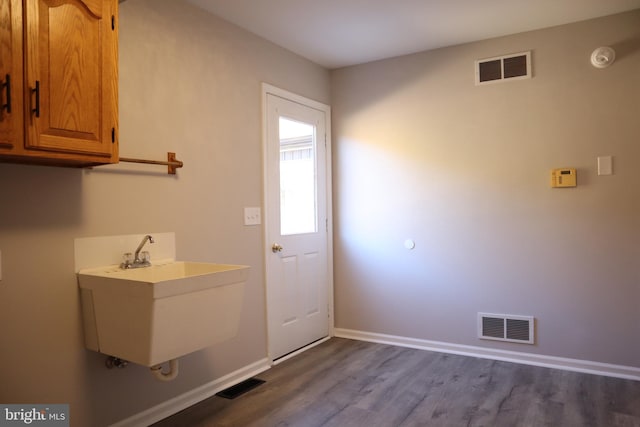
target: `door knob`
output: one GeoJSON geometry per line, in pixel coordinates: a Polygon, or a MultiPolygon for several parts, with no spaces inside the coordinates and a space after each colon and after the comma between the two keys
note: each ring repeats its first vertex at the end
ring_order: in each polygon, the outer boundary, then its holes
{"type": "Polygon", "coordinates": [[[272,252],[275,253],[281,252],[283,249],[284,248],[280,245],[276,243],[275,242],[272,246],[272,252]]]}

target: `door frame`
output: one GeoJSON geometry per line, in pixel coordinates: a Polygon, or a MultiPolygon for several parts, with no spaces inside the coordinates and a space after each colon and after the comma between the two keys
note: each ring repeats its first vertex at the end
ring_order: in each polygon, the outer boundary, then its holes
{"type": "Polygon", "coordinates": [[[265,285],[265,315],[267,342],[267,356],[271,365],[277,364],[306,350],[334,336],[334,301],[333,278],[333,241],[332,192],[331,117],[331,107],[327,105],[266,83],[262,83],[262,150],[263,172],[263,270],[265,285]],[[275,363],[269,351],[270,346],[269,313],[270,308],[268,303],[269,285],[267,278],[267,258],[271,253],[271,243],[268,238],[269,210],[267,204],[268,185],[267,176],[268,167],[267,150],[268,139],[267,130],[268,117],[267,104],[267,98],[269,94],[324,112],[326,137],[326,181],[327,259],[328,323],[328,337],[310,344],[290,354],[280,358],[275,363]]]}

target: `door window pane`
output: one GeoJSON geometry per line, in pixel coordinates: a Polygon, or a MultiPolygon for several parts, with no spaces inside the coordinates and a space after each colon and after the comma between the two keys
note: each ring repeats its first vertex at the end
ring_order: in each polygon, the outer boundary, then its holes
{"type": "Polygon", "coordinates": [[[315,129],[313,125],[286,118],[280,116],[279,123],[280,153],[280,195],[281,235],[287,235],[317,232],[317,219],[316,208],[317,204],[316,191],[316,144],[315,129]]]}

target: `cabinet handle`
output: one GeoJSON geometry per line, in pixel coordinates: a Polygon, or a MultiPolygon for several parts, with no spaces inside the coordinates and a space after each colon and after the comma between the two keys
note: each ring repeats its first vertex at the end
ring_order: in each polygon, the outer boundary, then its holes
{"type": "Polygon", "coordinates": [[[11,86],[10,75],[8,74],[7,73],[6,78],[4,83],[0,84],[0,92],[2,89],[6,89],[6,104],[4,104],[0,105],[0,111],[1,111],[6,108],[7,113],[11,113],[11,86]]]}
{"type": "Polygon", "coordinates": [[[32,89],[32,93],[35,93],[35,108],[31,110],[34,114],[35,112],[35,117],[38,118],[40,117],[40,81],[36,80],[34,89],[32,89]]]}

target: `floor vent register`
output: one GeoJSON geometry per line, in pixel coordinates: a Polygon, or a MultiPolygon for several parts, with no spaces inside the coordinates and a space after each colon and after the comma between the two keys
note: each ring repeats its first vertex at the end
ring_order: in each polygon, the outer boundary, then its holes
{"type": "Polygon", "coordinates": [[[248,379],[228,388],[217,393],[216,396],[222,397],[228,399],[234,399],[259,386],[266,382],[260,379],[254,378],[250,378],[248,379]]]}

